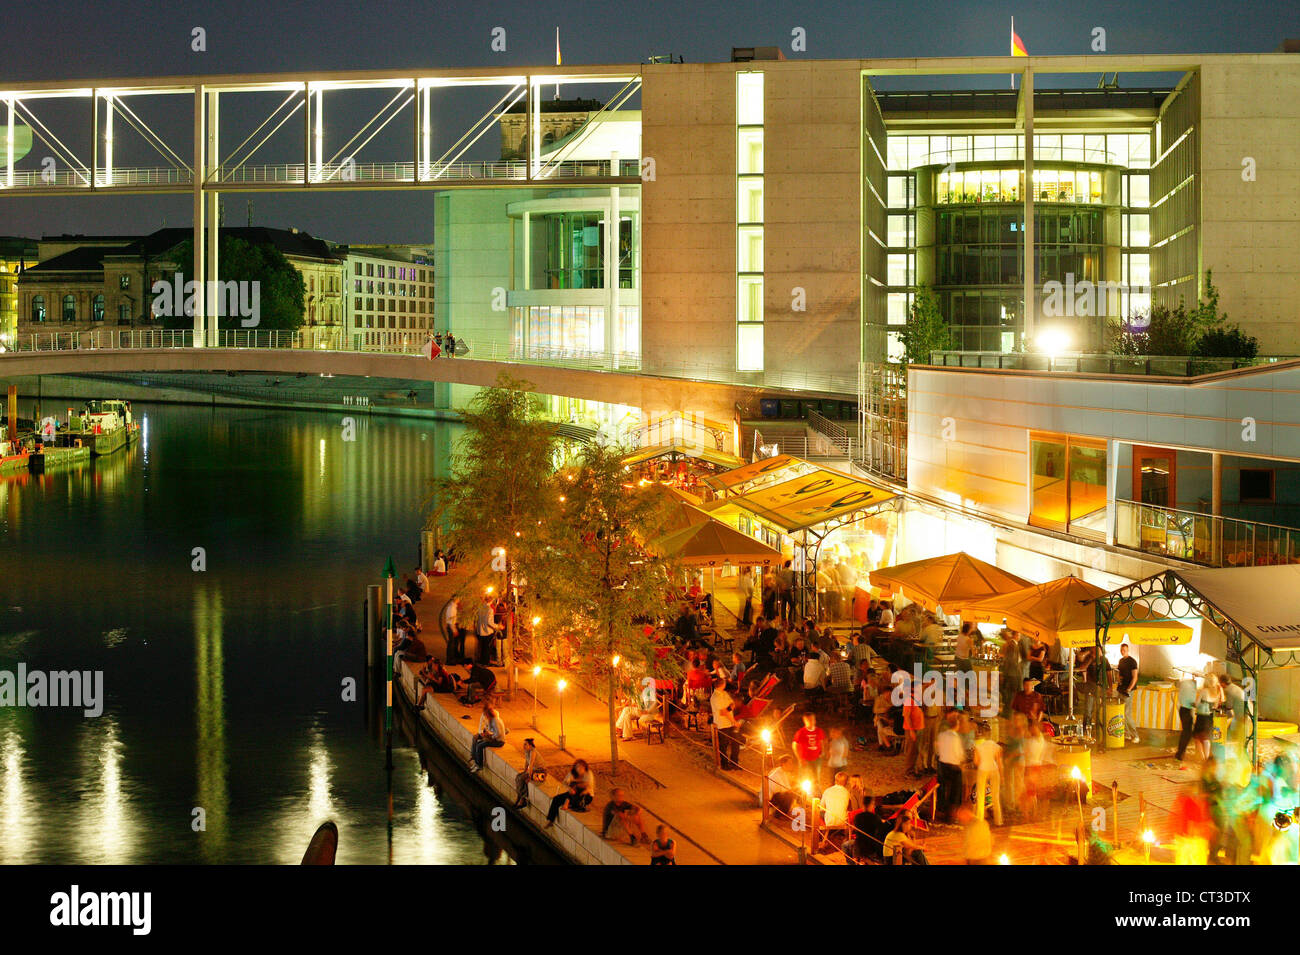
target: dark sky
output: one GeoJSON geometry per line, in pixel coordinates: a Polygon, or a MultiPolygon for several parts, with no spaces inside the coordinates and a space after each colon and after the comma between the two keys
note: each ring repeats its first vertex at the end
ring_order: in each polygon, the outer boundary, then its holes
{"type": "MultiPolygon", "coordinates": [[[[1010,16],[1032,55],[1089,53],[1093,27],[1105,27],[1108,53],[1267,52],[1276,49],[1283,38],[1300,36],[1300,3],[1036,0],[1018,7],[1000,2],[932,2],[709,3],[700,0],[671,0],[671,2],[281,2],[280,0],[158,4],[111,0],[43,0],[8,18],[9,28],[0,32],[0,83],[243,72],[545,65],[554,62],[554,29],[559,26],[565,65],[641,62],[651,53],[683,55],[688,62],[727,61],[732,45],[784,45],[787,57],[815,59],[931,55],[1006,55],[1010,16]],[[789,46],[793,27],[804,27],[807,53],[791,53],[789,46]],[[207,29],[207,52],[190,51],[191,28],[207,29]],[[493,27],[505,27],[507,50],[490,50],[493,27]]],[[[290,224],[338,241],[432,241],[432,192],[300,197],[294,193],[260,194],[254,198],[256,224],[286,226],[290,224]]],[[[189,225],[190,201],[186,198],[0,199],[0,234],[145,233],[161,225],[189,225]]],[[[472,119],[492,101],[464,97],[446,106],[447,129],[472,119]]],[[[185,156],[187,139],[158,97],[148,107],[158,111],[144,118],[162,130],[180,129],[182,134],[168,139],[185,156]]],[[[237,143],[263,116],[223,115],[223,138],[240,130],[237,143]]],[[[245,196],[230,196],[226,200],[227,223],[242,224],[245,217],[245,196]]],[[[357,115],[358,126],[381,101],[356,102],[335,115],[357,115]]],[[[123,140],[123,164],[157,165],[143,153],[137,157],[123,140]]],[[[471,158],[491,158],[498,140],[491,133],[471,158]]],[[[381,136],[372,146],[378,152],[357,158],[408,158],[408,154],[390,155],[381,136]]],[[[267,161],[289,160],[289,154],[269,156],[267,161]]],[[[51,105],[53,120],[68,121],[51,105]]],[[[400,137],[402,119],[389,130],[400,137]]],[[[1124,77],[1125,84],[1140,85],[1141,79],[1124,77]]],[[[567,95],[601,90],[566,90],[567,95]]]]}

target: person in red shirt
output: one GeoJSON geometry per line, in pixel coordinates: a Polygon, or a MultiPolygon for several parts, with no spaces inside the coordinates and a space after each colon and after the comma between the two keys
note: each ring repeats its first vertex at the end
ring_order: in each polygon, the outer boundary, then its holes
{"type": "Polygon", "coordinates": [[[919,749],[918,744],[920,732],[924,730],[925,724],[924,713],[914,694],[909,694],[903,706],[903,725],[905,734],[904,753],[906,759],[905,772],[909,775],[916,775],[916,766],[919,749]]]}
{"type": "Polygon", "coordinates": [[[693,658],[688,661],[687,673],[685,679],[685,703],[689,712],[697,710],[710,715],[709,699],[712,692],[712,678],[708,671],[693,658]]]}
{"type": "Polygon", "coordinates": [[[794,735],[792,748],[799,763],[799,774],[802,779],[811,773],[816,791],[820,791],[822,787],[822,769],[826,739],[826,733],[816,726],[816,715],[812,712],[804,712],[803,717],[803,726],[794,735]]]}

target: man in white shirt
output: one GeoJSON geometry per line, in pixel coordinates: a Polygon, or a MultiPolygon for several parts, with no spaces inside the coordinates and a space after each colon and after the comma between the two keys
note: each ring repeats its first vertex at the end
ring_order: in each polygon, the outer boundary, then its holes
{"type": "Polygon", "coordinates": [[[725,770],[740,769],[739,756],[741,740],[737,720],[734,714],[734,700],[725,688],[725,680],[715,678],[710,701],[714,725],[718,736],[718,747],[721,767],[725,770]]]}
{"type": "Polygon", "coordinates": [[[829,660],[821,650],[811,650],[804,666],[803,678],[805,691],[818,690],[822,689],[826,679],[829,660]]]}
{"type": "Polygon", "coordinates": [[[879,620],[879,626],[883,629],[889,630],[893,628],[895,624],[895,616],[891,603],[884,603],[881,610],[879,620]]]}
{"type": "Polygon", "coordinates": [[[429,582],[428,577],[425,573],[422,568],[417,568],[416,575],[416,581],[418,586],[422,593],[426,593],[429,588],[429,582]]]}
{"type": "Polygon", "coordinates": [[[963,787],[963,774],[962,767],[965,761],[965,751],[960,735],[956,732],[957,716],[954,710],[949,714],[936,738],[936,755],[938,766],[938,779],[940,784],[939,803],[942,810],[950,815],[954,813],[960,805],[963,787]]]}
{"type": "Polygon", "coordinates": [[[821,802],[824,815],[824,823],[827,828],[835,828],[847,826],[847,817],[851,794],[847,787],[848,775],[845,771],[835,773],[833,784],[824,791],[821,798],[821,802]]]}

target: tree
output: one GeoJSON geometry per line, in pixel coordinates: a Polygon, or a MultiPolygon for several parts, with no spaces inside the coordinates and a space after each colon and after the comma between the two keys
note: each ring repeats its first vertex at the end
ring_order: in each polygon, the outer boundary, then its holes
{"type": "MultiPolygon", "coordinates": [[[[552,487],[553,464],[558,443],[555,425],[541,418],[541,405],[529,382],[515,380],[503,373],[495,386],[481,390],[461,413],[465,428],[452,459],[450,477],[432,480],[426,507],[428,529],[441,528],[472,572],[461,592],[481,592],[488,581],[507,582],[506,598],[515,599],[507,583],[515,579],[538,580],[541,530],[553,513],[556,502],[552,487]],[[493,571],[495,550],[497,566],[502,569],[493,571]]],[[[507,663],[512,662],[513,612],[507,635],[507,663]]]]}
{"type": "Polygon", "coordinates": [[[611,772],[618,773],[616,706],[619,674],[667,675],[663,669],[672,664],[657,659],[653,624],[664,611],[666,591],[675,563],[656,554],[648,544],[664,532],[666,500],[651,489],[630,483],[622,462],[623,450],[590,444],[581,451],[576,467],[556,477],[550,493],[560,506],[546,529],[545,563],[538,578],[551,631],[567,634],[585,675],[607,680],[611,772]]]}
{"type": "Polygon", "coordinates": [[[1236,358],[1250,360],[1257,354],[1258,342],[1235,325],[1227,326],[1227,317],[1219,308],[1219,291],[1212,281],[1212,272],[1207,270],[1205,296],[1189,311],[1182,300],[1174,309],[1162,304],[1153,305],[1147,312],[1134,315],[1122,324],[1112,323],[1107,328],[1108,345],[1112,353],[1137,356],[1179,356],[1236,358]]]}
{"type": "MultiPolygon", "coordinates": [[[[255,245],[233,236],[221,236],[218,259],[218,280],[225,282],[258,282],[259,329],[297,330],[304,322],[306,288],[301,274],[275,246],[268,244],[255,245]]],[[[193,241],[187,239],[174,248],[169,256],[177,266],[163,281],[173,281],[172,276],[178,271],[184,279],[193,260],[193,241]]],[[[159,316],[167,328],[186,328],[192,326],[192,319],[179,308],[173,308],[170,314],[159,316]]],[[[218,328],[241,329],[243,316],[230,314],[220,316],[218,328]]]]}
{"type": "Polygon", "coordinates": [[[904,351],[902,364],[929,364],[932,352],[955,348],[955,335],[940,310],[937,299],[929,287],[921,285],[916,292],[907,323],[898,330],[898,337],[904,351]]]}

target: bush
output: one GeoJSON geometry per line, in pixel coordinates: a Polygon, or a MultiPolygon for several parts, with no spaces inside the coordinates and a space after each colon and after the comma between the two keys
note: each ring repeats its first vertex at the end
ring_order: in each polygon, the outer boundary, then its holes
{"type": "Polygon", "coordinates": [[[1227,358],[1245,360],[1253,360],[1258,354],[1258,343],[1257,339],[1244,333],[1238,325],[1230,328],[1215,328],[1205,333],[1196,344],[1193,353],[1198,358],[1227,358]]]}

